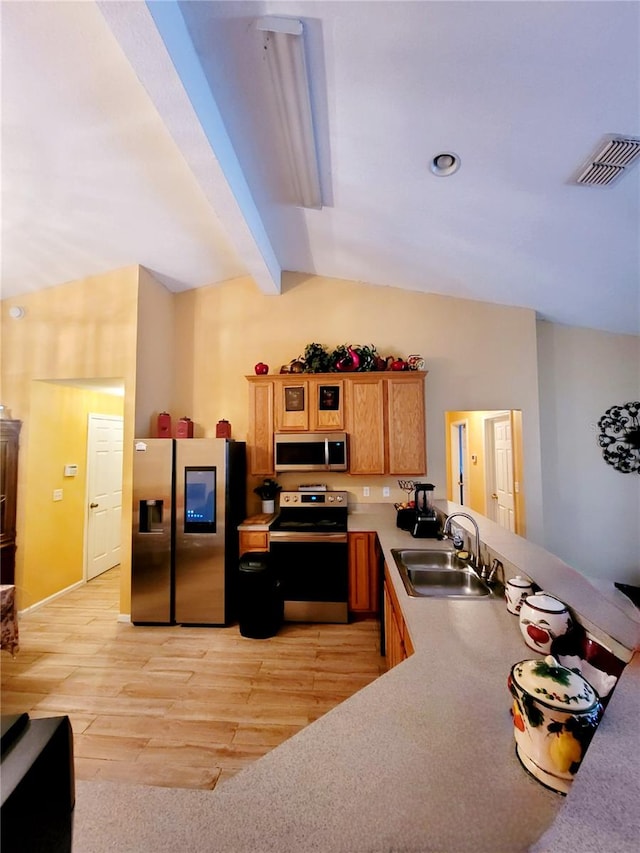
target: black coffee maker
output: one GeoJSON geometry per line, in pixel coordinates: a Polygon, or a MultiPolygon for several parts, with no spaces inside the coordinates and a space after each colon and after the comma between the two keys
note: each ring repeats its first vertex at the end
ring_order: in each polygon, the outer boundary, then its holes
{"type": "Polygon", "coordinates": [[[412,536],[416,538],[437,538],[440,531],[440,526],[432,501],[432,494],[435,488],[433,484],[421,484],[417,483],[415,487],[415,493],[414,497],[415,507],[415,519],[413,527],[411,531],[412,536]]]}

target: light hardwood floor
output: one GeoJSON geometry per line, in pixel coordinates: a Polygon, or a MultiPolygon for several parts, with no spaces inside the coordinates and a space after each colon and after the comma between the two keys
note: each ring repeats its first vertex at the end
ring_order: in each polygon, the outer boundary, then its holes
{"type": "Polygon", "coordinates": [[[118,622],[119,568],[115,568],[20,619],[20,650],[15,659],[2,651],[2,714],[28,712],[32,718],[69,714],[73,728],[76,777],[162,786],[211,789],[309,724],[384,672],[387,667],[379,654],[378,623],[372,619],[346,624],[285,624],[276,637],[260,640],[241,637],[237,626],[218,628],[145,627],[118,622]]]}

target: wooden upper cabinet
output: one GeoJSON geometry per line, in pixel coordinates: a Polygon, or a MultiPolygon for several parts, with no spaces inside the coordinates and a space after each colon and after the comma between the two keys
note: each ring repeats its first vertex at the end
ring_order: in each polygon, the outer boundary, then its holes
{"type": "Polygon", "coordinates": [[[381,374],[362,374],[352,376],[347,382],[346,421],[349,445],[349,472],[353,474],[385,474],[385,381],[381,374]]]}
{"type": "Polygon", "coordinates": [[[250,392],[248,452],[250,474],[266,474],[274,473],[273,432],[346,431],[348,435],[349,473],[361,475],[420,475],[426,472],[424,372],[384,372],[337,374],[281,374],[269,377],[248,376],[250,392]]]}
{"type": "Polygon", "coordinates": [[[274,470],[274,454],[273,443],[274,421],[274,381],[267,379],[254,379],[249,386],[249,401],[248,462],[249,472],[253,474],[272,474],[274,470]]]}
{"type": "Polygon", "coordinates": [[[305,379],[297,379],[292,376],[286,381],[278,381],[275,385],[275,431],[309,431],[310,427],[309,410],[310,406],[309,395],[309,382],[305,379]]]}
{"type": "Polygon", "coordinates": [[[331,431],[344,430],[344,381],[339,378],[327,377],[319,378],[307,375],[303,378],[289,377],[279,378],[275,383],[275,431],[331,431]]]}
{"type": "Polygon", "coordinates": [[[324,431],[345,430],[344,380],[338,378],[328,377],[321,378],[309,377],[310,429],[314,431],[324,431]]]}
{"type": "Polygon", "coordinates": [[[424,373],[413,373],[392,374],[362,374],[347,381],[347,430],[349,437],[349,470],[351,474],[367,474],[418,475],[426,473],[426,450],[424,373]]]}
{"type": "Polygon", "coordinates": [[[387,424],[388,446],[388,473],[399,474],[421,474],[426,472],[426,441],[425,418],[424,378],[407,374],[387,380],[387,424]]]}

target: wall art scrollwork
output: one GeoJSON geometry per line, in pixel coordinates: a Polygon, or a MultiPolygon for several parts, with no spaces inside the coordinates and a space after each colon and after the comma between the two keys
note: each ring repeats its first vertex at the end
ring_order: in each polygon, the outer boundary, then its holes
{"type": "Polygon", "coordinates": [[[598,422],[599,433],[598,438],[599,446],[603,448],[603,456],[606,462],[622,473],[640,473],[640,401],[626,403],[609,408],[598,422]]]}

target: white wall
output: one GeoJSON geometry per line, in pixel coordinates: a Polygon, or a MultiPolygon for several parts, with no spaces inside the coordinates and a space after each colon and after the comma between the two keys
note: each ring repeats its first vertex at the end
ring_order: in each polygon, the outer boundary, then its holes
{"type": "Polygon", "coordinates": [[[638,473],[622,474],[605,462],[598,444],[598,419],[612,406],[640,399],[640,338],[538,322],[538,364],[540,395],[543,494],[545,547],[584,574],[594,578],[640,585],[640,477],[638,473]]]}

